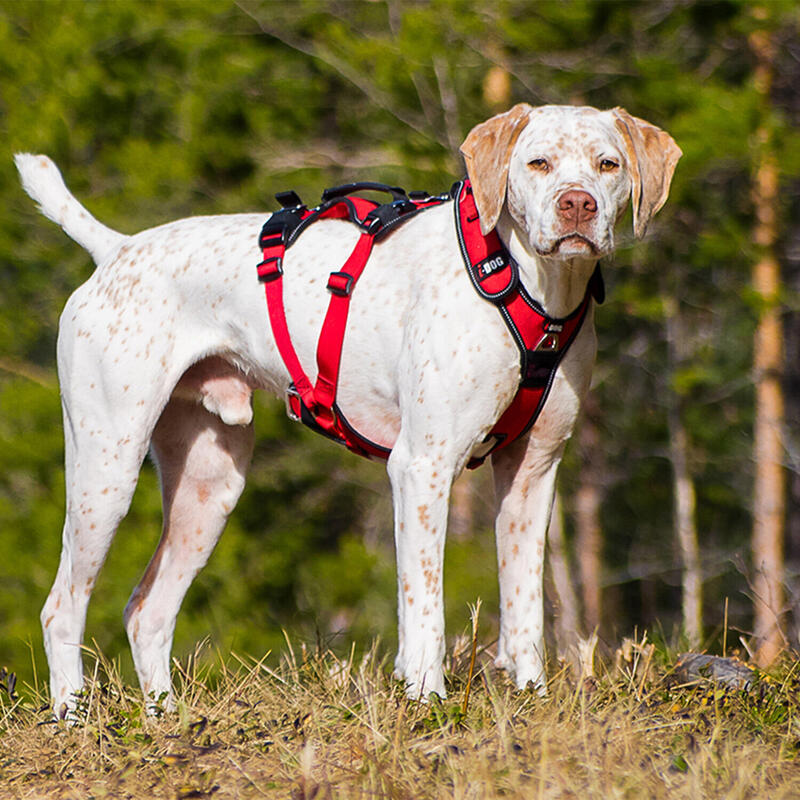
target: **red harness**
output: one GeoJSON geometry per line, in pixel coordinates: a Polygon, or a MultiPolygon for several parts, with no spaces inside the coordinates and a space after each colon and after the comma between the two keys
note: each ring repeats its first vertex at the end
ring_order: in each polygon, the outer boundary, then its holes
{"type": "Polygon", "coordinates": [[[506,446],[528,431],[537,419],[547,397],[560,362],[581,327],[592,299],[603,302],[603,283],[598,269],[592,277],[581,305],[565,319],[549,318],[520,283],[518,267],[494,231],[483,237],[469,180],[455,184],[449,195],[430,196],[425,193],[406,194],[401,188],[362,183],[325,190],[320,206],[308,210],[293,191],[276,195],[284,207],[266,221],[258,241],[264,256],[258,267],[259,280],[264,283],[268,312],[276,344],[293,382],[287,391],[287,409],[290,416],[363,456],[387,459],[392,446],[375,443],[358,433],[348,422],[336,403],[339,368],[351,294],[368,260],[374,242],[417,213],[453,199],[456,230],[465,265],[478,295],[495,304],[521,352],[520,383],[515,397],[485,439],[479,454],[471,458],[468,468],[478,467],[490,453],[506,446]],[[319,219],[346,219],[358,226],[362,234],[341,270],[330,273],[327,287],[332,296],[317,344],[317,383],[312,386],[294,350],[285,317],[282,281],[284,252],[310,224],[319,219]],[[366,189],[392,192],[393,202],[385,205],[347,193],[366,189]]]}

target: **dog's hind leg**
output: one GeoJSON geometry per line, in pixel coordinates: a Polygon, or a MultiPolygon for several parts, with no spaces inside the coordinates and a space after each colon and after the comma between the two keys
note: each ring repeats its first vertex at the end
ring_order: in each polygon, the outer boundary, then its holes
{"type": "Polygon", "coordinates": [[[113,410],[124,417],[126,426],[123,430],[98,401],[107,389],[85,363],[75,370],[88,377],[88,385],[78,386],[68,378],[69,370],[62,371],[62,395],[64,403],[66,508],[60,561],[56,577],[41,614],[45,648],[50,669],[50,683],[53,706],[57,715],[64,716],[75,706],[74,694],[82,689],[83,680],[81,647],[88,604],[97,575],[104,561],[118,524],[127,511],[137,482],[138,475],[149,441],[148,421],[142,407],[136,408],[136,403],[119,402],[113,410]]]}
{"type": "Polygon", "coordinates": [[[125,609],[125,622],[139,680],[145,696],[156,702],[166,698],[166,706],[171,706],[170,655],[176,617],[183,599],[193,579],[207,561],[243,488],[253,446],[253,425],[229,425],[197,403],[173,396],[162,414],[153,434],[152,449],[159,471],[162,490],[164,518],[161,540],[139,584],[134,591],[125,609]]]}

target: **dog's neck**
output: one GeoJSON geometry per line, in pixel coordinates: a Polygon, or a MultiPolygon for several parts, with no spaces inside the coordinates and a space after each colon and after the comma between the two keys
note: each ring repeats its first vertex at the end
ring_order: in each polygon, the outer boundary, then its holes
{"type": "Polygon", "coordinates": [[[521,281],[531,297],[540,303],[549,317],[559,318],[567,316],[579,306],[586,294],[588,283],[597,265],[598,258],[578,256],[567,258],[541,256],[531,249],[526,239],[508,214],[503,212],[496,228],[498,235],[519,266],[521,281]]]}

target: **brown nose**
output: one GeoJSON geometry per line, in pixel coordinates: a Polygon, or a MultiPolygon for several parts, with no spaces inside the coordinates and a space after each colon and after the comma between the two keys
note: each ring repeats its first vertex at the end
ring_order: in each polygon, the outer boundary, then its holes
{"type": "Polygon", "coordinates": [[[595,199],[589,193],[579,190],[569,190],[560,196],[557,201],[557,207],[559,215],[566,220],[578,225],[593,218],[597,211],[597,204],[595,199]]]}

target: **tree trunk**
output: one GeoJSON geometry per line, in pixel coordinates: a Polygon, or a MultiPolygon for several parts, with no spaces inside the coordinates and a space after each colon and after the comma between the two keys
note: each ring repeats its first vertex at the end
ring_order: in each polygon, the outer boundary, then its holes
{"type": "Polygon", "coordinates": [[[703,581],[695,518],[696,502],[694,483],[688,465],[688,448],[687,433],[677,408],[669,410],[670,451],[673,473],[674,524],[681,552],[683,566],[682,579],[682,616],[683,628],[690,647],[695,648],[700,645],[702,638],[703,581]]]}
{"type": "MultiPolygon", "coordinates": [[[[673,474],[673,523],[682,558],[682,625],[690,647],[695,648],[700,645],[702,639],[703,587],[702,570],[696,528],[696,499],[694,483],[689,465],[689,445],[687,432],[681,414],[679,397],[672,395],[668,410],[669,446],[670,458],[673,474]]],[[[684,360],[686,343],[676,303],[671,296],[664,299],[666,314],[666,328],[670,363],[673,371],[684,360]]]]}
{"type": "MultiPolygon", "coordinates": [[[[753,529],[752,548],[755,575],[753,583],[754,603],[754,630],[757,662],[763,667],[771,663],[783,647],[782,616],[784,605],[783,579],[784,575],[783,540],[785,516],[785,481],[783,437],[784,405],[781,382],[783,367],[783,337],[779,311],[780,271],[775,252],[777,231],[778,169],[766,121],[757,132],[759,152],[753,192],[756,221],[754,237],[761,254],[753,270],[753,287],[762,304],[754,340],[754,375],[755,385],[753,529]]],[[[765,107],[769,105],[774,55],[773,41],[767,33],[759,32],[751,35],[750,44],[757,61],[755,79],[765,107]]]]}
{"type": "Polygon", "coordinates": [[[449,532],[455,539],[464,540],[471,538],[474,531],[474,473],[465,470],[454,483],[452,488],[449,511],[450,515],[448,528],[449,532]]]}
{"type": "Polygon", "coordinates": [[[505,59],[501,45],[495,41],[489,41],[486,52],[488,58],[494,62],[485,75],[482,86],[484,103],[494,114],[505,111],[511,106],[512,88],[511,76],[505,65],[505,59]]]}

